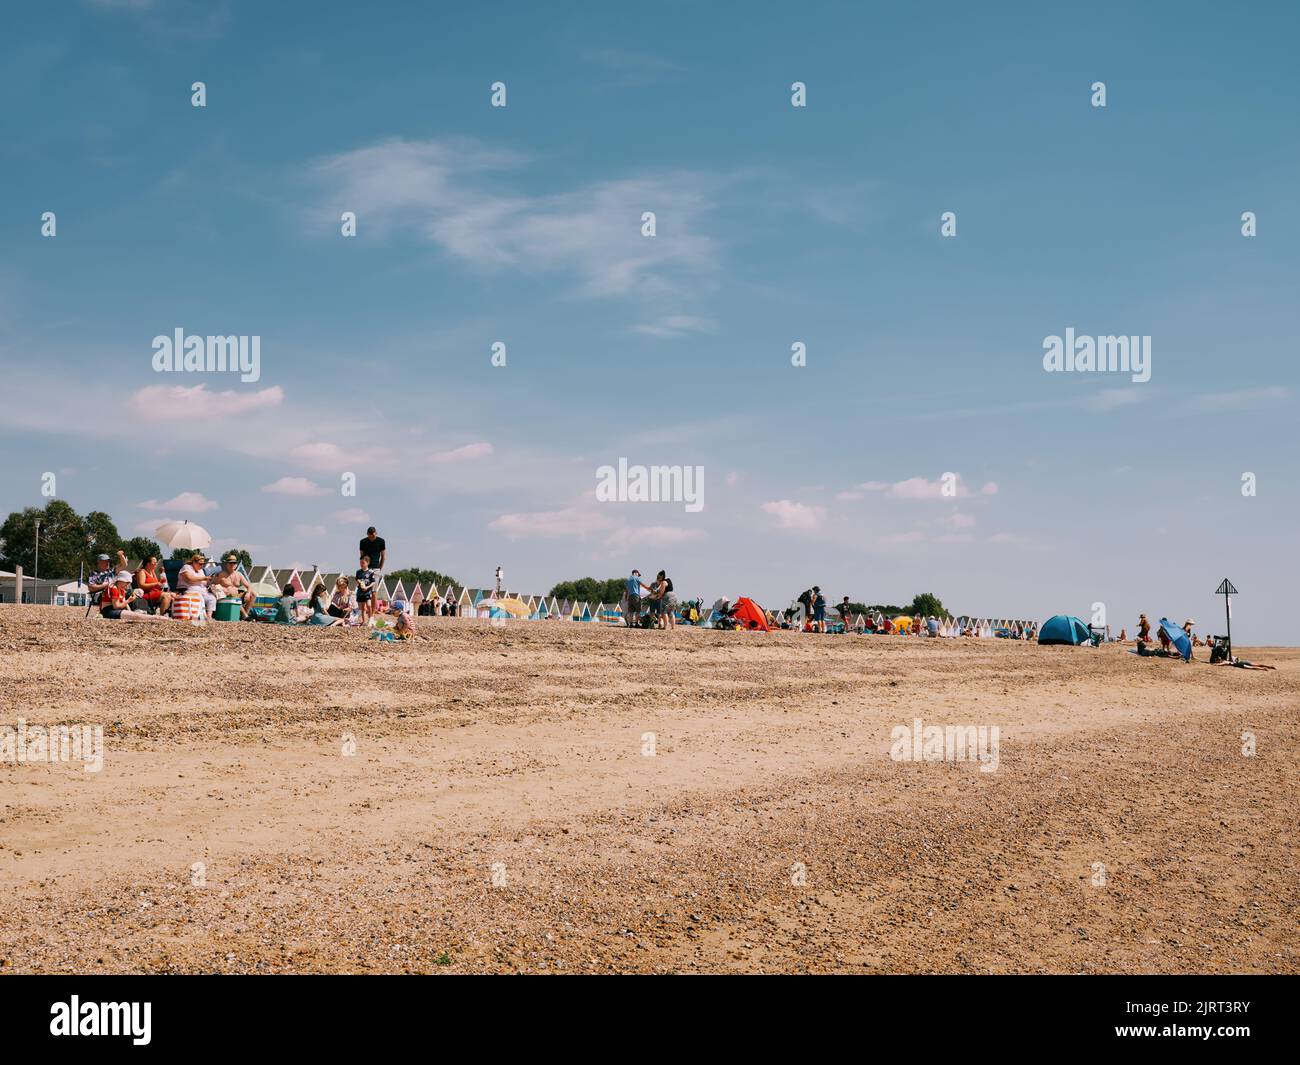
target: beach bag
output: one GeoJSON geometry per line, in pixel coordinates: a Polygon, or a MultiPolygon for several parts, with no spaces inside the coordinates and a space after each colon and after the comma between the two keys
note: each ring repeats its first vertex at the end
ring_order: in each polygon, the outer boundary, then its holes
{"type": "Polygon", "coordinates": [[[178,595],[173,602],[172,609],[172,617],[177,620],[199,623],[204,622],[204,612],[203,599],[199,593],[178,595]]]}

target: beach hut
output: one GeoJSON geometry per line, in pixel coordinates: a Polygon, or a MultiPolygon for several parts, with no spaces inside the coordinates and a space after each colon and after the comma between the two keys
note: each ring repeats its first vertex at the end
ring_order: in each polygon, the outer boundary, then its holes
{"type": "Polygon", "coordinates": [[[374,590],[374,597],[378,603],[386,604],[392,600],[391,590],[386,575],[380,579],[374,590]]]}
{"type": "Polygon", "coordinates": [[[560,605],[555,597],[552,596],[547,605],[547,609],[546,613],[548,618],[554,618],[560,614],[560,605]]]}
{"type": "Polygon", "coordinates": [[[307,589],[301,572],[298,568],[294,568],[289,572],[288,576],[283,578],[283,584],[292,587],[295,598],[301,599],[305,599],[307,595],[307,589]]]}
{"type": "Polygon", "coordinates": [[[78,607],[83,607],[87,605],[90,592],[89,586],[81,581],[73,581],[58,585],[55,591],[53,605],[62,605],[78,607]]]}
{"type": "Polygon", "coordinates": [[[557,609],[554,613],[560,620],[571,620],[572,616],[572,605],[570,601],[566,599],[561,601],[557,609]]]}
{"type": "Polygon", "coordinates": [[[425,591],[419,582],[414,582],[410,593],[409,600],[414,613],[418,613],[420,607],[423,603],[426,597],[425,591]]]}
{"type": "Polygon", "coordinates": [[[396,601],[409,602],[410,598],[403,580],[399,577],[391,587],[391,600],[396,601]]]}
{"type": "Polygon", "coordinates": [[[550,612],[546,598],[544,596],[539,598],[536,604],[536,611],[535,618],[538,620],[544,620],[548,618],[550,612]]]}
{"type": "Polygon", "coordinates": [[[314,589],[317,585],[323,586],[327,594],[332,592],[332,585],[326,581],[326,576],[318,568],[314,568],[310,573],[303,571],[303,582],[308,598],[312,593],[314,589]]]}

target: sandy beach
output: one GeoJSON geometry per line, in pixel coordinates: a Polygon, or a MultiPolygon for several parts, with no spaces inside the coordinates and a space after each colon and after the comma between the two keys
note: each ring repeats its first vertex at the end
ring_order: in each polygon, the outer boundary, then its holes
{"type": "Polygon", "coordinates": [[[383,646],[354,631],[229,624],[135,624],[90,620],[67,608],[0,607],[0,724],[102,726],[104,767],[0,761],[0,972],[620,972],[1299,973],[1300,649],[1236,649],[1280,668],[1270,673],[1160,660],[1140,659],[1113,645],[1094,650],[992,640],[639,631],[570,623],[419,619],[428,642],[383,646]],[[890,730],[915,723],[998,727],[997,771],[975,762],[892,759],[890,730]]]}

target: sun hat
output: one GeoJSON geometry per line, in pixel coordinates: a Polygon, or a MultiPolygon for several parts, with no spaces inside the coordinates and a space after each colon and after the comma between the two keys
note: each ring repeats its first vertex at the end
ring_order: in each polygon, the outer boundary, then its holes
{"type": "Polygon", "coordinates": [[[122,582],[131,583],[133,579],[133,575],[129,571],[124,569],[117,572],[115,579],[116,582],[122,582]]]}
{"type": "Polygon", "coordinates": [[[110,561],[111,559],[108,554],[100,554],[96,557],[96,561],[110,561]]]}
{"type": "Polygon", "coordinates": [[[1194,619],[1189,618],[1185,620],[1184,625],[1194,625],[1195,623],[1194,619]]]}

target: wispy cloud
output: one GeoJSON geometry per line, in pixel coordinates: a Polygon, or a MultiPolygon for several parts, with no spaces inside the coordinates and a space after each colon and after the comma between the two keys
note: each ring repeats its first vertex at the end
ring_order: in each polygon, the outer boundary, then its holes
{"type": "Polygon", "coordinates": [[[695,316],[683,315],[671,315],[654,322],[643,323],[632,326],[632,331],[661,339],[675,339],[691,333],[702,333],[713,332],[715,325],[711,320],[695,316]]]}
{"type": "Polygon", "coordinates": [[[167,501],[159,501],[151,499],[137,504],[141,509],[152,511],[191,512],[201,513],[219,508],[218,504],[198,492],[186,491],[167,501]]]}
{"type": "Polygon", "coordinates": [[[805,504],[785,499],[763,503],[760,507],[762,512],[775,518],[779,527],[786,529],[813,530],[820,527],[826,515],[826,508],[822,506],[805,504]]]}
{"type": "Polygon", "coordinates": [[[529,272],[556,271],[574,275],[580,295],[606,296],[680,291],[690,275],[712,270],[717,256],[714,241],[702,233],[702,223],[722,182],[711,175],[682,172],[600,181],[553,195],[538,195],[511,188],[493,188],[511,174],[527,178],[527,158],[469,140],[415,141],[392,139],[320,160],[311,166],[309,180],[319,190],[313,225],[334,228],[343,209],[358,213],[358,234],[385,238],[411,231],[457,258],[484,269],[510,268],[529,272]],[[672,221],[653,238],[641,234],[641,214],[649,209],[672,221]]]}
{"type": "Polygon", "coordinates": [[[266,485],[262,486],[261,491],[267,493],[301,497],[329,495],[331,491],[320,486],[308,478],[291,476],[286,476],[266,485]]]}
{"type": "Polygon", "coordinates": [[[444,451],[432,452],[427,459],[430,463],[437,464],[455,463],[478,460],[493,455],[493,446],[486,442],[479,442],[444,451]]]}
{"type": "Polygon", "coordinates": [[[389,465],[395,460],[395,451],[383,445],[364,445],[356,447],[345,447],[330,441],[314,441],[292,447],[289,452],[290,457],[303,465],[314,469],[336,473],[355,469],[389,465]]]}
{"type": "Polygon", "coordinates": [[[127,399],[126,405],[132,416],[145,421],[182,421],[227,418],[278,407],[284,400],[284,392],[279,386],[253,391],[230,390],[219,392],[209,391],[206,384],[201,383],[193,386],[149,386],[139,389],[127,399]]]}
{"type": "Polygon", "coordinates": [[[588,492],[573,503],[553,510],[505,513],[490,521],[488,527],[512,540],[541,539],[564,539],[595,543],[605,554],[616,554],[635,546],[664,546],[705,539],[708,534],[700,528],[646,524],[636,519],[629,509],[641,515],[644,504],[597,503],[593,492],[588,492]]]}
{"type": "Polygon", "coordinates": [[[1289,388],[1282,386],[1270,386],[1203,394],[1192,397],[1184,403],[1184,409],[1195,412],[1241,410],[1274,405],[1288,401],[1293,393],[1289,388]]]}
{"type": "Polygon", "coordinates": [[[599,68],[613,75],[620,84],[627,86],[647,85],[662,81],[683,69],[678,64],[661,57],[616,46],[585,47],[580,53],[580,58],[586,63],[599,68]]]}
{"type": "MultiPolygon", "coordinates": [[[[851,501],[863,499],[867,493],[880,493],[887,497],[906,500],[941,500],[957,498],[969,498],[977,493],[958,476],[954,475],[950,493],[945,493],[945,479],[929,480],[923,477],[915,477],[891,483],[876,481],[865,482],[837,494],[835,498],[841,501],[851,501]]],[[[996,495],[999,489],[995,482],[987,482],[978,489],[979,495],[988,496],[996,495]]]]}
{"type": "Polygon", "coordinates": [[[331,513],[328,518],[336,524],[363,524],[368,525],[371,521],[370,515],[363,509],[358,507],[353,507],[331,513]]]}

